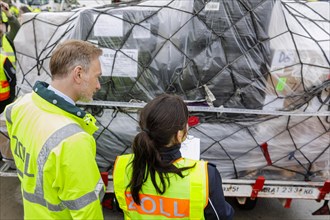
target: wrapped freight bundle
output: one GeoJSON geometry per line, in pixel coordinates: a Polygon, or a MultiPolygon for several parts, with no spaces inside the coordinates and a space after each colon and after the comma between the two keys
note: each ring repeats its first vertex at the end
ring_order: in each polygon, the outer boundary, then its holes
{"type": "Polygon", "coordinates": [[[329,117],[329,43],[329,8],[320,2],[265,0],[208,0],[151,0],[127,5],[112,5],[104,8],[80,9],[73,12],[29,14],[24,16],[24,22],[15,40],[18,62],[18,95],[30,91],[36,80],[51,81],[48,65],[51,53],[59,42],[69,39],[81,39],[94,43],[104,51],[101,58],[102,68],[102,89],[96,94],[95,99],[102,102],[82,106],[97,116],[99,129],[95,136],[97,143],[97,160],[100,168],[110,170],[117,155],[131,152],[131,143],[137,131],[138,123],[137,108],[129,107],[131,102],[147,102],[161,93],[174,93],[184,98],[189,105],[196,107],[200,106],[219,107],[222,111],[214,112],[192,111],[191,115],[198,117],[200,123],[190,128],[189,133],[201,140],[201,158],[216,164],[224,178],[254,178],[262,173],[268,179],[309,180],[324,180],[329,178],[329,117]],[[114,101],[127,103],[126,108],[115,106],[114,101]]]}

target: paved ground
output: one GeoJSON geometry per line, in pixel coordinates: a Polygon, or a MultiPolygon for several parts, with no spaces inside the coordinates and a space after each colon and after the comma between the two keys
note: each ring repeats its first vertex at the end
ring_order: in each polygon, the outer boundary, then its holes
{"type": "MultiPolygon", "coordinates": [[[[0,177],[0,220],[19,220],[23,219],[23,211],[21,199],[20,186],[19,181],[17,177],[0,177]]],[[[117,220],[122,220],[124,216],[120,213],[116,212],[112,212],[112,211],[108,209],[104,209],[104,214],[106,218],[106,219],[117,220]]]]}
{"type": "MultiPolygon", "coordinates": [[[[330,216],[321,216],[316,217],[311,215],[312,212],[319,208],[321,204],[314,201],[302,201],[300,200],[292,201],[292,207],[288,209],[283,208],[279,202],[275,199],[259,199],[257,205],[253,210],[247,211],[239,210],[236,206],[232,205],[234,206],[236,212],[234,220],[275,220],[279,219],[286,220],[309,220],[313,219],[318,220],[330,220],[330,216]]],[[[14,177],[0,177],[0,220],[16,220],[23,219],[23,212],[21,200],[21,196],[19,186],[19,182],[18,178],[14,177]]],[[[104,215],[106,220],[122,220],[124,216],[120,213],[105,209],[104,208],[104,215]]],[[[231,199],[229,203],[233,203],[231,199]]]]}

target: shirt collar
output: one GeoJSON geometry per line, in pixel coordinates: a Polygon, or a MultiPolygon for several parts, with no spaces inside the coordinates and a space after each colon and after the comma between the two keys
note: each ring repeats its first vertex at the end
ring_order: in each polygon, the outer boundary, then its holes
{"type": "Polygon", "coordinates": [[[70,102],[69,102],[62,97],[57,94],[52,90],[48,90],[49,84],[45,82],[37,81],[34,86],[33,88],[34,92],[38,94],[41,97],[54,105],[55,105],[63,110],[79,117],[80,118],[84,118],[86,114],[86,112],[76,106],[70,102]]]}
{"type": "Polygon", "coordinates": [[[55,88],[50,85],[47,87],[47,89],[52,91],[56,94],[61,97],[68,102],[74,105],[75,105],[75,103],[71,98],[55,88]]]}

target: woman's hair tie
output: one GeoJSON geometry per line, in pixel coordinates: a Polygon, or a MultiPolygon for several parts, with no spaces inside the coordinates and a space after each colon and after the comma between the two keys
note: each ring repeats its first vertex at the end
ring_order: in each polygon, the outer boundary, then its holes
{"type": "Polygon", "coordinates": [[[146,128],[142,128],[142,131],[148,134],[149,136],[150,132],[147,128],[146,128]]]}

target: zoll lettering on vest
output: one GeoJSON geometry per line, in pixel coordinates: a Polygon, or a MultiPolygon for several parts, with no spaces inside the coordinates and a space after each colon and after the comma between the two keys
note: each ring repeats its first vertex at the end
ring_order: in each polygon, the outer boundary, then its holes
{"type": "Polygon", "coordinates": [[[165,216],[169,218],[181,218],[189,216],[189,200],[187,199],[165,198],[167,197],[144,194],[144,195],[140,194],[141,204],[139,205],[135,204],[133,199],[131,193],[127,192],[126,195],[126,202],[128,209],[134,211],[135,209],[138,213],[142,214],[157,215],[161,215],[165,216]]]}
{"type": "MultiPolygon", "coordinates": [[[[27,172],[27,168],[28,168],[30,160],[30,154],[26,152],[26,149],[18,139],[17,137],[13,135],[13,140],[16,140],[16,143],[14,152],[17,157],[21,159],[24,164],[24,174],[29,177],[34,177],[34,174],[31,174],[27,172]]],[[[17,168],[18,173],[23,179],[22,171],[19,170],[19,168],[17,168]]]]}

